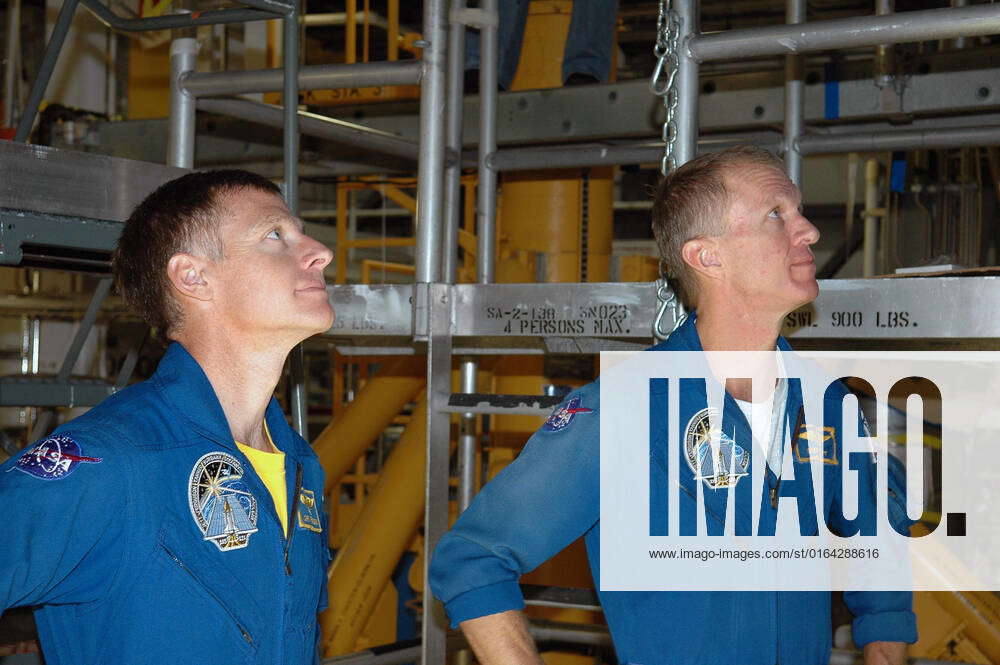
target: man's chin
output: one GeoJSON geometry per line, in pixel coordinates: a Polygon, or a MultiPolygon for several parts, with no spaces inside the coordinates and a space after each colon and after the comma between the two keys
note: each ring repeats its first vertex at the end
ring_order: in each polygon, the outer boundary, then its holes
{"type": "Polygon", "coordinates": [[[327,332],[332,327],[335,320],[335,315],[332,309],[331,309],[328,316],[324,317],[321,321],[317,321],[317,328],[312,334],[318,334],[327,332]]]}
{"type": "Polygon", "coordinates": [[[818,282],[814,279],[807,282],[800,283],[799,287],[800,296],[797,300],[797,304],[792,307],[790,311],[793,311],[812,302],[818,297],[819,291],[818,282]]]}
{"type": "Polygon", "coordinates": [[[314,312],[311,316],[299,321],[300,325],[295,327],[301,330],[302,340],[306,339],[315,335],[325,333],[332,327],[335,317],[332,309],[327,313],[322,313],[314,312]]]}

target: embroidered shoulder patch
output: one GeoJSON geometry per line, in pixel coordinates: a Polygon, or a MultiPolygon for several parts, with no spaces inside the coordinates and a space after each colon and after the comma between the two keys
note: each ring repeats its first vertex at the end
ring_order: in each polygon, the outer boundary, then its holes
{"type": "Polygon", "coordinates": [[[312,490],[302,489],[299,495],[299,505],[297,513],[298,526],[318,533],[322,533],[322,526],[314,493],[312,490]]]}
{"type": "Polygon", "coordinates": [[[83,456],[81,446],[74,439],[68,436],[52,436],[35,445],[32,449],[24,453],[17,461],[13,468],[30,475],[47,480],[63,479],[74,471],[81,463],[101,463],[102,458],[83,456]]]}
{"type": "Polygon", "coordinates": [[[205,540],[211,541],[222,551],[243,548],[247,546],[251,534],[257,532],[258,505],[256,499],[243,481],[243,468],[239,461],[229,453],[219,451],[203,455],[194,465],[189,478],[189,504],[192,515],[205,540]]]}
{"type": "Polygon", "coordinates": [[[551,414],[543,424],[542,429],[549,431],[558,431],[568,426],[576,415],[583,414],[592,413],[594,409],[586,408],[581,406],[582,401],[579,396],[574,396],[562,407],[551,414]]]}

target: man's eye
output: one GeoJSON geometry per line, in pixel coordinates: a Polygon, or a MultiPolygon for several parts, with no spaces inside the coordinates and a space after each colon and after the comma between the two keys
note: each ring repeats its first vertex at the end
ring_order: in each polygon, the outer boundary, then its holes
{"type": "Polygon", "coordinates": [[[265,238],[281,239],[280,231],[276,228],[271,230],[266,234],[265,238]]]}
{"type": "Polygon", "coordinates": [[[774,218],[780,218],[781,216],[779,207],[771,210],[768,214],[769,217],[774,218]]]}

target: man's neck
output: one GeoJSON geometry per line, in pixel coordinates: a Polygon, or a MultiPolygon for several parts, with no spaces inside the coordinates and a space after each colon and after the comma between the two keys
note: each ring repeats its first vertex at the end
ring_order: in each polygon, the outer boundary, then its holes
{"type": "Polygon", "coordinates": [[[205,373],[221,405],[234,440],[257,449],[268,451],[273,450],[264,431],[264,414],[280,378],[289,349],[280,344],[269,345],[253,344],[247,340],[228,337],[215,330],[210,332],[201,331],[197,334],[178,333],[175,337],[195,359],[205,373]]]}
{"type": "MultiPolygon", "coordinates": [[[[754,311],[731,300],[724,305],[717,301],[706,299],[697,308],[696,328],[704,351],[775,351],[782,317],[760,311],[754,311]]],[[[736,399],[748,402],[753,400],[752,380],[748,378],[728,378],[725,389],[736,399]]],[[[775,369],[770,362],[766,367],[749,368],[758,379],[764,378],[758,385],[774,386],[775,369]]],[[[757,396],[759,402],[771,393],[770,389],[757,396]]]]}
{"type": "Polygon", "coordinates": [[[700,305],[697,310],[696,327],[702,347],[705,351],[771,351],[775,349],[783,317],[738,306],[723,306],[717,303],[708,302],[700,305]]]}

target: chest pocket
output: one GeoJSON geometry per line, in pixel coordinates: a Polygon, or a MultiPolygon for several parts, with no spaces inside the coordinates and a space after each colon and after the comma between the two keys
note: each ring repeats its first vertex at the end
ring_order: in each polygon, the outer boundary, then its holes
{"type": "Polygon", "coordinates": [[[201,662],[207,660],[215,662],[252,663],[264,636],[257,606],[240,581],[226,568],[203,554],[198,548],[204,543],[186,543],[170,525],[164,525],[158,535],[153,557],[152,574],[160,576],[159,590],[151,603],[158,607],[154,620],[155,626],[148,626],[148,630],[161,630],[176,637],[176,662],[201,662]]]}
{"type": "Polygon", "coordinates": [[[326,588],[326,573],[330,559],[322,528],[321,512],[322,508],[321,501],[311,490],[303,489],[300,493],[289,527],[291,546],[289,561],[292,572],[287,581],[292,586],[292,600],[290,608],[293,625],[311,625],[321,607],[325,606],[326,588]]]}

